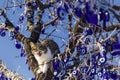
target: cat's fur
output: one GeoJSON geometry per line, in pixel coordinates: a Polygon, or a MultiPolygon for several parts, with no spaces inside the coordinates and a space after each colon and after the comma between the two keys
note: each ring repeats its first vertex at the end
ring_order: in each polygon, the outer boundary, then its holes
{"type": "Polygon", "coordinates": [[[38,71],[36,72],[38,73],[42,73],[40,72],[45,73],[46,73],[49,67],[50,67],[49,64],[50,60],[54,57],[53,56],[57,55],[57,53],[60,53],[58,45],[56,44],[57,43],[52,40],[44,40],[39,43],[35,43],[37,44],[30,42],[31,47],[31,51],[38,63],[39,67],[38,71]]]}

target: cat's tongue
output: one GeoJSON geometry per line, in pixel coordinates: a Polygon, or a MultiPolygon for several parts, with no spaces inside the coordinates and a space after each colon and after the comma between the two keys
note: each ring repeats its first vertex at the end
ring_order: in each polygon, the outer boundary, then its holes
{"type": "Polygon", "coordinates": [[[40,50],[38,54],[40,57],[42,54],[42,52],[40,50]]]}

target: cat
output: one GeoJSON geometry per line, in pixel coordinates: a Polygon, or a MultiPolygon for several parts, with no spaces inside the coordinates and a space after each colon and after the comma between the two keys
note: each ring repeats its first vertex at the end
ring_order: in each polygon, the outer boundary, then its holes
{"type": "Polygon", "coordinates": [[[59,48],[56,42],[52,40],[48,39],[49,40],[44,40],[39,43],[35,43],[31,42],[30,41],[31,51],[38,63],[39,67],[39,70],[38,68],[37,73],[46,73],[48,69],[50,66],[49,62],[53,59],[54,56],[57,56],[58,52],[59,54],[60,52],[59,48]]]}

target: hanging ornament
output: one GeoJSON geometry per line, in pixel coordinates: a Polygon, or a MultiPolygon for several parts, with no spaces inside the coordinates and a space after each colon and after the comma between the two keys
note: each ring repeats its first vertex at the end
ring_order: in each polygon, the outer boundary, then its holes
{"type": "Polygon", "coordinates": [[[16,26],[15,29],[17,31],[21,30],[20,29],[20,26],[16,26]]]}
{"type": "Polygon", "coordinates": [[[82,73],[86,73],[86,72],[88,69],[88,67],[86,66],[82,66],[80,70],[81,70],[82,73]]]}
{"type": "Polygon", "coordinates": [[[1,27],[0,32],[1,37],[4,37],[6,34],[5,30],[6,29],[2,28],[1,27]]]}
{"type": "Polygon", "coordinates": [[[104,18],[104,9],[100,8],[99,12],[100,20],[101,22],[104,18]]]}
{"type": "Polygon", "coordinates": [[[110,16],[108,11],[105,11],[104,15],[105,13],[105,20],[108,21],[110,20],[110,16]]]}
{"type": "Polygon", "coordinates": [[[44,27],[41,31],[42,35],[43,34],[45,33],[45,29],[44,27]]]}
{"type": "Polygon", "coordinates": [[[117,76],[118,77],[116,72],[115,71],[111,71],[110,74],[110,78],[114,79],[112,80],[117,80],[117,76]]]}
{"type": "Polygon", "coordinates": [[[96,74],[96,66],[93,66],[91,69],[91,74],[96,74]]]}
{"type": "Polygon", "coordinates": [[[120,45],[118,41],[117,41],[115,42],[114,42],[112,46],[113,50],[110,54],[113,56],[120,55],[120,45]]]}
{"type": "Polygon", "coordinates": [[[25,48],[24,50],[22,46],[21,51],[20,57],[21,55],[21,57],[25,57],[25,48]]]}
{"type": "Polygon", "coordinates": [[[21,15],[19,18],[19,22],[22,23],[23,23],[24,17],[24,15],[21,15]]]}
{"type": "Polygon", "coordinates": [[[5,37],[6,34],[5,31],[2,31],[0,34],[2,37],[5,37]]]}
{"type": "Polygon", "coordinates": [[[16,39],[15,43],[15,47],[18,49],[22,48],[21,47],[21,45],[16,39]]]}
{"type": "Polygon", "coordinates": [[[11,40],[15,39],[14,38],[14,32],[11,31],[9,34],[10,41],[11,40]]]}
{"type": "Polygon", "coordinates": [[[34,7],[38,6],[37,5],[37,4],[34,0],[32,3],[33,8],[34,7]]]}
{"type": "Polygon", "coordinates": [[[26,5],[28,6],[32,6],[32,3],[31,2],[27,2],[26,5]]]}
{"type": "Polygon", "coordinates": [[[82,45],[81,46],[77,46],[77,52],[81,54],[79,55],[83,55],[87,54],[87,47],[86,47],[82,45]]]}
{"type": "Polygon", "coordinates": [[[109,80],[109,76],[108,73],[104,73],[102,76],[103,79],[105,80],[109,80]]]}
{"type": "Polygon", "coordinates": [[[85,19],[88,23],[92,24],[97,25],[98,21],[98,15],[93,12],[94,11],[88,11],[90,12],[86,12],[85,15],[85,19]]]}
{"type": "Polygon", "coordinates": [[[102,65],[105,64],[106,60],[107,61],[105,57],[100,57],[99,61],[101,65],[102,63],[102,65]]]}
{"type": "Polygon", "coordinates": [[[37,80],[35,78],[31,78],[31,80],[37,80]]]}
{"type": "Polygon", "coordinates": [[[100,77],[102,76],[102,72],[100,71],[96,74],[100,77]]]}
{"type": "Polygon", "coordinates": [[[57,8],[57,13],[58,17],[60,20],[64,20],[66,16],[67,13],[66,12],[64,8],[60,6],[60,7],[57,8]]]}
{"type": "Polygon", "coordinates": [[[63,6],[66,12],[69,13],[69,7],[67,3],[65,1],[63,5],[63,6]]]}
{"type": "Polygon", "coordinates": [[[74,15],[79,18],[83,15],[82,12],[81,8],[79,7],[75,7],[74,10],[74,15]]]}
{"type": "Polygon", "coordinates": [[[79,74],[78,70],[73,70],[72,74],[75,76],[77,76],[79,74]]]}

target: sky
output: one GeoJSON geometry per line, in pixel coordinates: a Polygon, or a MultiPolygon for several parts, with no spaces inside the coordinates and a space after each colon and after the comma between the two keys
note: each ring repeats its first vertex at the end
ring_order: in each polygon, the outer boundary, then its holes
{"type": "MultiPolygon", "coordinates": [[[[14,40],[12,41],[9,39],[8,32],[5,37],[1,37],[0,35],[0,59],[3,60],[4,64],[6,65],[8,69],[15,71],[16,71],[26,79],[24,80],[28,80],[33,77],[33,76],[32,72],[28,69],[28,64],[24,63],[26,62],[26,58],[24,57],[20,58],[22,57],[17,57],[15,56],[19,56],[21,51],[20,49],[16,49],[14,43],[15,41],[14,40]]],[[[8,17],[9,17],[11,21],[13,21],[16,26],[18,22],[17,23],[18,19],[17,19],[19,15],[20,15],[23,10],[23,8],[15,12],[15,14],[14,14],[10,11],[8,15],[8,17]]],[[[0,0],[0,7],[1,9],[4,5],[5,6],[6,3],[4,2],[7,0],[0,0]]],[[[68,37],[63,34],[65,33],[62,33],[63,31],[61,33],[60,28],[57,33],[60,37],[61,36],[64,35],[63,37],[68,37]]],[[[115,4],[119,4],[120,6],[120,0],[115,0],[115,4]]],[[[24,31],[21,32],[24,33],[27,35],[30,33],[27,33],[24,31]]],[[[54,39],[59,42],[60,40],[61,39],[56,39],[58,38],[54,39]]],[[[47,18],[44,19],[47,20],[47,18]]],[[[53,28],[50,29],[53,30],[53,28]]],[[[20,0],[23,1],[25,0],[20,0]]],[[[16,8],[15,10],[17,10],[16,8]]]]}

